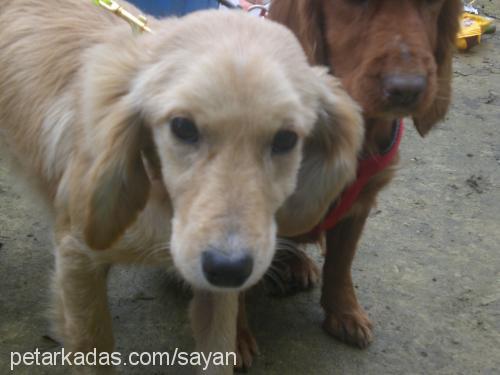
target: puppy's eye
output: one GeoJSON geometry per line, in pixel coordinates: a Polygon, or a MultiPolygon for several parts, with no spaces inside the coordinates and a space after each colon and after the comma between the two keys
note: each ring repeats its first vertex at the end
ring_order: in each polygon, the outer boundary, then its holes
{"type": "Polygon", "coordinates": [[[272,154],[281,154],[286,153],[292,150],[296,145],[298,140],[298,136],[295,132],[288,130],[281,130],[276,133],[273,140],[272,145],[272,154]]]}
{"type": "Polygon", "coordinates": [[[180,117],[176,117],[171,120],[170,124],[170,128],[175,137],[181,141],[186,143],[193,144],[197,143],[199,139],[199,132],[197,127],[195,123],[191,120],[187,118],[180,117]]]}

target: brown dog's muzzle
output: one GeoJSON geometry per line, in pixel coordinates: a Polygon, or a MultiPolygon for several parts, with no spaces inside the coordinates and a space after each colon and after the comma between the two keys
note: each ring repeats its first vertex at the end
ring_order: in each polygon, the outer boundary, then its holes
{"type": "Polygon", "coordinates": [[[383,99],[386,103],[386,107],[392,111],[410,112],[417,106],[426,90],[427,86],[427,76],[420,74],[391,74],[385,75],[382,79],[382,85],[383,99]]]}

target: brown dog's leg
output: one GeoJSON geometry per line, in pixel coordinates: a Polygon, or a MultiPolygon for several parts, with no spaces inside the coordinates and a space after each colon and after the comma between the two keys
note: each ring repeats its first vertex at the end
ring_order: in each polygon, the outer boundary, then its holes
{"type": "Polygon", "coordinates": [[[244,371],[250,368],[252,364],[254,356],[258,354],[258,347],[255,339],[249,327],[247,319],[246,308],[246,295],[243,291],[239,296],[237,327],[236,347],[237,349],[237,362],[236,371],[244,371]]]}
{"type": "Polygon", "coordinates": [[[272,295],[281,296],[291,295],[297,292],[308,290],[317,285],[320,279],[320,271],[314,260],[309,257],[302,247],[304,245],[292,240],[280,238],[278,244],[277,250],[271,266],[266,275],[266,285],[272,295]]]}
{"type": "Polygon", "coordinates": [[[323,272],[323,283],[321,303],[325,311],[325,320],[323,326],[328,333],[345,342],[363,348],[367,347],[372,340],[372,325],[366,313],[357,301],[351,277],[351,265],[355,254],[358,241],[369,213],[369,209],[361,211],[339,222],[335,228],[327,232],[325,262],[323,272]]]}

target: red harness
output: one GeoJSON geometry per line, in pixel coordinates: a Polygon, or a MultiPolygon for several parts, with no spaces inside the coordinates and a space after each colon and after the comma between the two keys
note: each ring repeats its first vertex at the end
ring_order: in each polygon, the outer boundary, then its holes
{"type": "Polygon", "coordinates": [[[321,223],[316,226],[311,233],[320,233],[334,228],[354,204],[363,188],[373,176],[388,167],[395,157],[399,148],[404,131],[404,125],[402,119],[394,125],[393,137],[391,143],[387,149],[380,154],[358,160],[357,178],[349,187],[344,190],[340,198],[330,207],[329,211],[321,223]]]}

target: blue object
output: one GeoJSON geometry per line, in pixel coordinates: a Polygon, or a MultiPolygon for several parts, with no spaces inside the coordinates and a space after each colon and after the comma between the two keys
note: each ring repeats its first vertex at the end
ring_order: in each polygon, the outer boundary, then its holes
{"type": "Polygon", "coordinates": [[[213,8],[218,8],[219,3],[218,0],[127,0],[132,3],[145,13],[157,17],[174,16],[180,16],[199,10],[213,8]]]}

